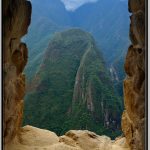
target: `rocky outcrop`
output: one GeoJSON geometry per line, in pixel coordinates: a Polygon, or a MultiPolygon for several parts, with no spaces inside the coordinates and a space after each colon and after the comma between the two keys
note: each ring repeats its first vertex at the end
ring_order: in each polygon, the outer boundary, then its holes
{"type": "Polygon", "coordinates": [[[113,142],[109,137],[96,135],[95,133],[86,130],[80,131],[82,130],[72,130],[68,132],[63,136],[59,137],[54,133],[50,131],[37,128],[30,126],[26,126],[21,129],[20,135],[19,133],[14,140],[8,145],[7,144],[6,150],[130,150],[127,144],[126,143],[126,139],[121,137],[117,139],[113,142]]]}
{"type": "Polygon", "coordinates": [[[122,129],[129,144],[132,150],[144,150],[145,135],[144,130],[145,132],[145,0],[129,0],[129,10],[132,14],[130,18],[131,19],[130,30],[130,37],[132,44],[129,48],[128,51],[126,58],[125,66],[125,70],[127,74],[126,80],[125,78],[124,82],[124,98],[125,110],[122,117],[122,129]]]}
{"type": "Polygon", "coordinates": [[[17,134],[22,122],[23,101],[23,97],[25,93],[25,75],[23,74],[22,73],[25,66],[27,62],[27,56],[28,54],[26,44],[22,43],[21,42],[21,37],[27,33],[27,29],[30,23],[31,9],[31,5],[29,1],[23,0],[7,0],[3,1],[3,55],[3,78],[4,76],[3,85],[4,89],[3,91],[4,95],[3,100],[3,112],[4,110],[3,130],[4,142],[7,143],[11,141],[15,136],[17,134]]]}

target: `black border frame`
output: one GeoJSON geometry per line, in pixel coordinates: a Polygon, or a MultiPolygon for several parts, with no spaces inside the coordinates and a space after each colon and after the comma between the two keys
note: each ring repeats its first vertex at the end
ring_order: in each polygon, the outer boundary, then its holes
{"type": "Polygon", "coordinates": [[[3,99],[4,97],[3,84],[4,86],[3,81],[3,72],[2,74],[3,70],[3,60],[4,56],[3,58],[4,54],[3,47],[3,43],[4,39],[3,38],[4,32],[3,28],[4,30],[3,19],[3,9],[4,11],[3,6],[3,0],[1,0],[1,43],[2,41],[1,46],[1,58],[2,56],[1,61],[1,80],[2,78],[1,85],[1,97],[2,95],[1,100],[1,112],[2,110],[1,117],[1,128],[2,126],[1,134],[2,144],[1,142],[2,146],[1,144],[2,150],[3,150],[4,146],[4,140],[3,136],[4,138],[3,129],[4,129],[3,122],[3,115],[4,111],[3,106],[3,99]]]}
{"type": "Polygon", "coordinates": [[[148,0],[145,0],[145,150],[148,150],[149,146],[148,148],[148,119],[149,121],[148,114],[148,103],[149,105],[148,100],[148,78],[149,80],[148,75],[148,53],[149,55],[148,50],[148,3],[149,5],[148,0]]]}

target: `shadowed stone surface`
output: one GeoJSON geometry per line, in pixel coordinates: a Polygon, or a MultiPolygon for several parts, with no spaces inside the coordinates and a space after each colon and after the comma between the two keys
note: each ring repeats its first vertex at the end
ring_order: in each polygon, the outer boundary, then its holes
{"type": "Polygon", "coordinates": [[[3,35],[3,74],[4,80],[3,85],[4,89],[3,91],[4,95],[3,100],[3,112],[4,110],[3,117],[4,117],[3,124],[4,129],[3,130],[4,142],[7,143],[11,141],[15,136],[18,132],[22,122],[23,104],[23,99],[25,92],[25,75],[22,73],[25,66],[27,62],[27,54],[28,56],[27,48],[25,43],[21,43],[21,37],[27,33],[27,30],[30,23],[31,9],[31,5],[29,1],[23,0],[6,0],[4,1],[3,2],[3,35]]]}
{"type": "Polygon", "coordinates": [[[132,14],[130,18],[131,19],[130,30],[130,37],[132,44],[129,48],[128,51],[126,58],[125,66],[125,70],[127,74],[126,78],[124,81],[124,98],[125,110],[122,117],[122,129],[124,133],[128,143],[133,150],[144,150],[145,134],[145,81],[145,1],[143,0],[129,0],[129,10],[132,14]]]}

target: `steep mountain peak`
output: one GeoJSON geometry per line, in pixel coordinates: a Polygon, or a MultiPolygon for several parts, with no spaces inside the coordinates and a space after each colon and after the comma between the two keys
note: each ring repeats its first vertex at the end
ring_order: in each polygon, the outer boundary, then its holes
{"type": "MultiPolygon", "coordinates": [[[[73,129],[86,129],[93,130],[98,133],[102,134],[104,130],[102,129],[98,130],[99,126],[107,130],[111,130],[119,127],[120,121],[121,116],[119,115],[121,111],[120,99],[113,94],[113,86],[110,79],[102,56],[99,49],[97,47],[94,38],[88,33],[80,29],[74,28],[76,29],[71,29],[60,32],[55,33],[54,37],[50,41],[47,50],[45,51],[43,59],[39,69],[31,85],[33,86],[35,82],[36,84],[33,91],[28,92],[25,103],[25,113],[24,124],[30,124],[42,128],[50,129],[60,135],[64,134],[66,130],[73,129]],[[54,108],[49,110],[49,107],[54,108]],[[35,109],[39,111],[34,111],[35,109]],[[52,119],[54,121],[49,121],[52,119]],[[46,120],[44,124],[42,123],[46,120]],[[42,116],[39,114],[43,114],[42,116]]],[[[117,133],[113,130],[112,138],[117,133]]]]}
{"type": "Polygon", "coordinates": [[[80,29],[81,28],[70,28],[72,29],[67,29],[61,32],[57,32],[55,33],[53,39],[51,40],[56,40],[60,39],[65,40],[63,39],[71,41],[80,40],[84,40],[88,42],[94,42],[94,40],[90,33],[86,32],[85,31],[80,29]]]}

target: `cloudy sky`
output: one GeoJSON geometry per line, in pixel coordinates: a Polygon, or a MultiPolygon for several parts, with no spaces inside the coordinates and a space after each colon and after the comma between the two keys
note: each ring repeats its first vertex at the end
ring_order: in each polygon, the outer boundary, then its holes
{"type": "Polygon", "coordinates": [[[80,7],[81,6],[86,3],[91,3],[99,1],[97,0],[61,0],[64,4],[66,9],[69,11],[73,11],[80,7]]]}

